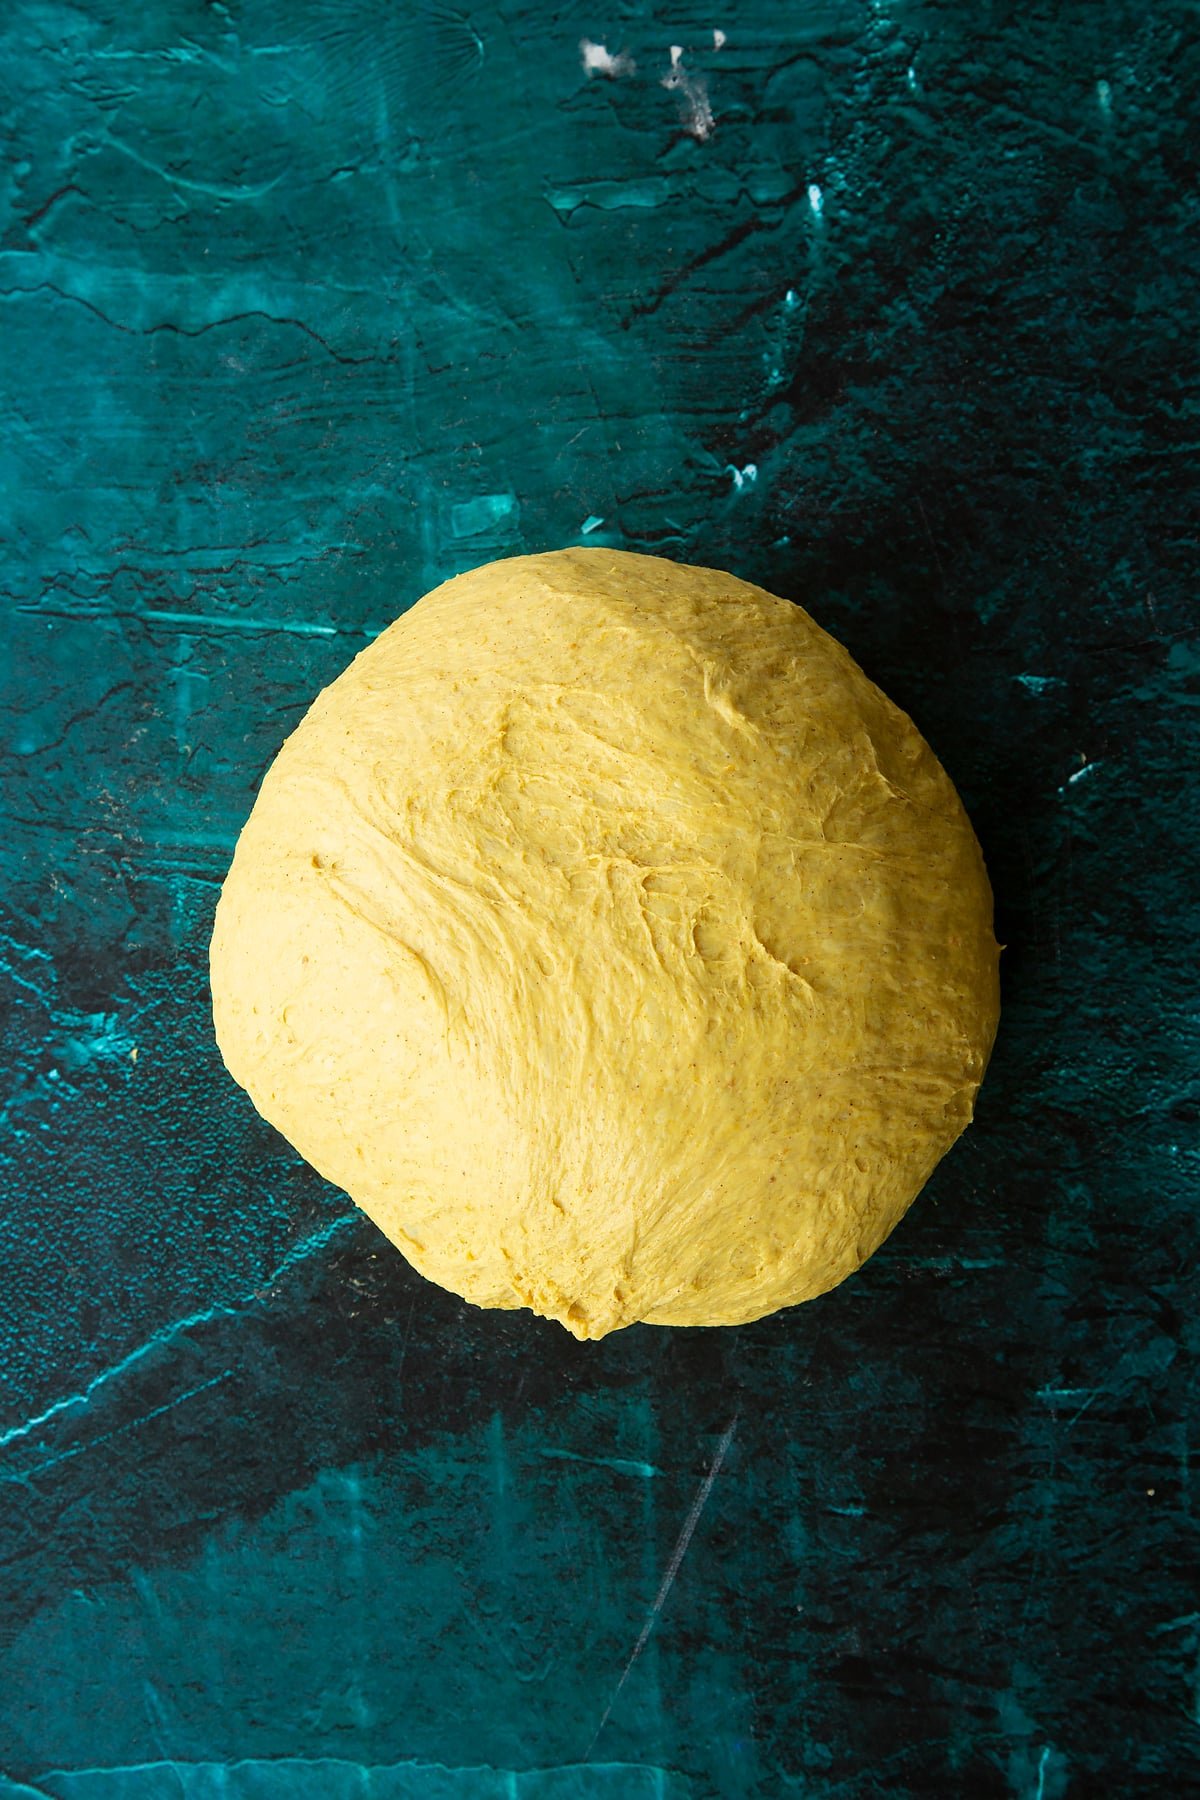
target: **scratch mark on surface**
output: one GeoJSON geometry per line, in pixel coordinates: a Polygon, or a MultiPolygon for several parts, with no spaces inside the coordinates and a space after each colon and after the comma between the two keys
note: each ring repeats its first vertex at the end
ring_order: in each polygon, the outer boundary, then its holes
{"type": "MultiPolygon", "coordinates": [[[[25,615],[67,618],[75,622],[122,619],[204,633],[212,631],[239,631],[327,637],[346,635],[346,628],[303,621],[220,616],[149,609],[94,606],[52,606],[34,603],[17,605],[15,612],[25,615]]],[[[349,636],[369,636],[378,634],[365,631],[350,631],[349,636]]]]}
{"type": "MultiPolygon", "coordinates": [[[[491,1764],[454,1765],[414,1759],[384,1764],[362,1763],[339,1757],[286,1756],[277,1758],[236,1757],[230,1760],[160,1759],[132,1764],[46,1769],[37,1779],[39,1781],[72,1784],[96,1777],[157,1776],[161,1771],[177,1775],[186,1770],[189,1780],[185,1791],[247,1795],[267,1791],[267,1778],[272,1792],[285,1785],[288,1772],[321,1770],[325,1791],[333,1791],[335,1779],[348,1773],[367,1783],[355,1791],[373,1791],[375,1777],[387,1778],[388,1791],[395,1791],[395,1778],[420,1776],[504,1778],[506,1788],[513,1796],[527,1791],[527,1777],[540,1792],[547,1776],[575,1774],[586,1768],[589,1776],[603,1773],[654,1777],[659,1793],[672,1771],[649,1763],[617,1761],[584,1765],[583,1763],[544,1764],[532,1769],[501,1769],[491,1764]]],[[[16,1794],[34,1796],[35,1800],[52,1800],[49,1789],[13,1784],[16,1794]]],[[[347,1791],[341,1780],[336,1780],[337,1792],[347,1791]]],[[[150,1792],[149,1783],[139,1791],[150,1792]]],[[[488,1791],[495,1791],[489,1778],[488,1791]]],[[[466,1791],[456,1782],[456,1791],[466,1791]]]]}
{"type": "Polygon", "coordinates": [[[226,1369],[143,1414],[116,1427],[110,1431],[11,1475],[1,1477],[4,1481],[21,1483],[59,1464],[86,1452],[171,1410],[193,1397],[221,1383],[232,1375],[232,1369],[226,1369]]]}
{"type": "Polygon", "coordinates": [[[644,1650],[676,1578],[735,1434],[739,1416],[735,1414],[721,1437],[711,1465],[698,1490],[680,1533],[650,1611],[585,1754],[585,1762],[589,1760],[633,1669],[644,1650]]]}
{"type": "Polygon", "coordinates": [[[932,531],[922,497],[918,492],[916,498],[918,507],[920,511],[926,535],[931,546],[937,567],[941,576],[945,579],[945,571],[936,540],[932,531]]]}
{"type": "Polygon", "coordinates": [[[359,1214],[341,1216],[311,1234],[292,1248],[262,1286],[248,1297],[232,1303],[220,1303],[188,1315],[158,1330],[127,1355],[99,1373],[78,1393],[63,1397],[35,1415],[0,1434],[0,1449],[23,1438],[64,1411],[85,1407],[101,1388],[188,1329],[214,1318],[232,1315],[250,1305],[271,1287],[285,1271],[323,1249],[341,1229],[357,1222],[359,1214]]]}
{"type": "Polygon", "coordinates": [[[112,147],[139,166],[162,179],[170,185],[226,201],[245,201],[260,198],[277,187],[283,178],[280,174],[266,182],[243,186],[214,183],[187,177],[158,165],[109,132],[106,139],[112,147]]]}
{"type": "Polygon", "coordinates": [[[411,1337],[416,1308],[415,1296],[410,1306],[401,1341],[395,1372],[395,1383],[399,1386],[409,1343],[411,1337]]]}
{"type": "Polygon", "coordinates": [[[616,1458],[584,1456],[558,1447],[541,1447],[540,1454],[545,1458],[610,1469],[618,1473],[632,1475],[647,1479],[661,1476],[662,1471],[647,1462],[616,1458]]]}
{"type": "Polygon", "coordinates": [[[1192,1612],[1166,1622],[1152,1629],[1150,1636],[1155,1637],[1178,1630],[1200,1626],[1200,1612],[1192,1612]]]}
{"type": "Polygon", "coordinates": [[[1088,1405],[1102,1389],[1083,1386],[1055,1387],[1046,1385],[1037,1390],[1037,1398],[1055,1406],[1059,1402],[1082,1399],[1088,1405]]]}

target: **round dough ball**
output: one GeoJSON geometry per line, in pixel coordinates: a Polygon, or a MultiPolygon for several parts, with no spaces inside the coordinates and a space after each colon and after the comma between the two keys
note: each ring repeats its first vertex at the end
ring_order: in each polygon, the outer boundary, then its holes
{"type": "Polygon", "coordinates": [[[829,1290],[881,1245],[970,1117],[998,1021],[998,974],[989,885],[975,836],[949,780],[911,723],[803,610],[726,573],[591,547],[501,561],[448,581],[403,614],[318,698],[267,774],[222,891],[210,953],[216,1029],[225,1062],[259,1109],[320,1172],[348,1192],[423,1274],[482,1307],[528,1307],[589,1339],[634,1322],[703,1326],[748,1321],[829,1290]]]}

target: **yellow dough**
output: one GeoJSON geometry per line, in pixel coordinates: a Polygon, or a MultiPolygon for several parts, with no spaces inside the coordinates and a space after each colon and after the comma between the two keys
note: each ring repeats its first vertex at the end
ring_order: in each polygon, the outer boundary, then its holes
{"type": "Polygon", "coordinates": [[[804,611],[728,574],[605,549],[577,549],[492,563],[438,587],[387,629],[316,701],[267,774],[222,891],[210,953],[215,1020],[223,1057],[260,1110],[324,1176],[343,1187],[424,1275],[483,1307],[528,1307],[591,1339],[628,1324],[707,1325],[748,1321],[832,1288],[879,1247],[970,1118],[998,1020],[998,962],[989,885],[976,839],[951,783],[914,727],[804,611]]]}

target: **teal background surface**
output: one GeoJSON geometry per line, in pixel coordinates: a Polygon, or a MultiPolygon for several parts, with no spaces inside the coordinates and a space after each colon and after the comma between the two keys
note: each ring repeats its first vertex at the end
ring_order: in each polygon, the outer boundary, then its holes
{"type": "Polygon", "coordinates": [[[1191,1453],[1197,1327],[1200,380],[1199,20],[1191,4],[752,0],[738,8],[377,0],[10,0],[0,15],[0,450],[3,1093],[0,1112],[0,1795],[62,1800],[348,1800],[1161,1795],[1200,1793],[1200,1577],[1191,1453]],[[577,542],[619,545],[727,567],[804,603],[916,719],[964,794],[992,869],[1004,955],[1005,1017],[976,1122],[887,1247],[844,1288],[792,1313],[730,1331],[629,1330],[590,1346],[529,1315],[483,1315],[425,1283],[261,1121],[222,1070],[210,1029],[205,952],[218,885],[264,769],[317,690],[429,585],[491,557],[577,542]],[[627,60],[588,73],[582,39],[627,60]]]}

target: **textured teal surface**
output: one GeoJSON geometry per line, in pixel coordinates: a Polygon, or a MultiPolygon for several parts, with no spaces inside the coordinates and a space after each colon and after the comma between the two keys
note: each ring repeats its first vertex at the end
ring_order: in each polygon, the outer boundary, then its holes
{"type": "Polygon", "coordinates": [[[15,0],[0,14],[0,442],[5,655],[0,713],[4,1088],[0,1152],[0,1793],[70,1800],[612,1797],[1182,1794],[1200,1789],[1200,1569],[1190,1457],[1195,1364],[1200,1016],[1196,994],[1200,318],[1199,34],[1193,6],[750,0],[736,15],[624,2],[605,15],[493,0],[464,12],[429,0],[146,0],[137,8],[15,0]],[[317,689],[430,584],[490,557],[585,540],[723,565],[802,601],[915,716],[966,797],[996,884],[1007,1006],[978,1121],[885,1249],[846,1287],[790,1315],[719,1333],[631,1330],[591,1346],[528,1316],[480,1314],[425,1284],[260,1121],[220,1068],[209,1025],[204,953],[218,884],[264,768],[317,689]],[[581,38],[637,65],[588,76],[581,38]]]}

